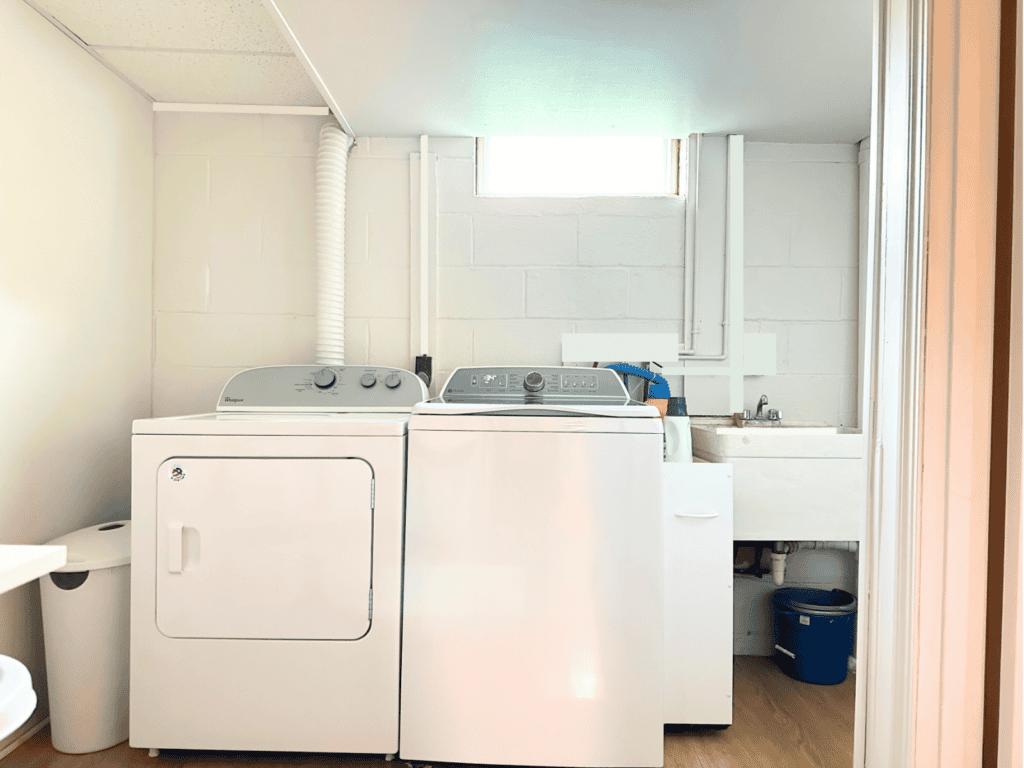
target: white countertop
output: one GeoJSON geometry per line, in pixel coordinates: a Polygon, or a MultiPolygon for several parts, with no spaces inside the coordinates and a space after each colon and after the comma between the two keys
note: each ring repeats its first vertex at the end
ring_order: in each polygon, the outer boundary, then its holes
{"type": "Polygon", "coordinates": [[[13,589],[65,565],[67,556],[67,546],[7,545],[0,545],[0,593],[13,589]]]}

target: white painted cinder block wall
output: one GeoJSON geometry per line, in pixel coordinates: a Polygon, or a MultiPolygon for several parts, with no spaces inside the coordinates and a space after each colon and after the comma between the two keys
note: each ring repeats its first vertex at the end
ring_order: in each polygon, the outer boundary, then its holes
{"type": "MultiPolygon", "coordinates": [[[[326,118],[163,114],[156,115],[156,338],[153,411],[158,415],[211,410],[223,383],[238,369],[258,365],[312,361],[314,328],[313,195],[316,134],[326,118]]],[[[437,154],[437,348],[433,350],[436,381],[461,364],[560,364],[560,337],[564,332],[679,331],[682,315],[683,202],[680,198],[568,199],[485,198],[474,196],[474,139],[431,138],[430,151],[437,154]]],[[[855,412],[856,374],[857,177],[855,147],[747,144],[747,330],[778,334],[779,376],[748,379],[748,398],[754,402],[763,391],[788,417],[851,424],[855,412]]],[[[412,368],[409,350],[410,256],[410,154],[419,150],[417,139],[359,138],[349,159],[346,225],[346,361],[412,368]]],[[[686,393],[703,412],[720,412],[715,397],[722,385],[707,380],[686,393]]]]}
{"type": "Polygon", "coordinates": [[[314,210],[315,166],[319,129],[328,118],[280,116],[156,113],[154,131],[154,192],[155,196],[153,410],[154,416],[213,411],[223,384],[237,371],[261,365],[311,362],[314,356],[315,308],[314,210]]]}

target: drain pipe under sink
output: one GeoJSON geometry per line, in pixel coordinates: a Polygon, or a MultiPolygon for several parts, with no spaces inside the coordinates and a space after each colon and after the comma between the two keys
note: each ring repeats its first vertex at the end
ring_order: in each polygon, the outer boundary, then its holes
{"type": "Polygon", "coordinates": [[[316,359],[317,364],[340,365],[345,363],[344,329],[345,323],[344,297],[345,293],[345,219],[347,158],[354,139],[343,131],[337,123],[330,123],[323,126],[320,132],[316,166],[316,248],[317,270],[316,359]]]}
{"type": "Polygon", "coordinates": [[[784,552],[771,552],[771,570],[774,582],[776,586],[781,586],[784,581],[785,567],[787,554],[784,552]]]}

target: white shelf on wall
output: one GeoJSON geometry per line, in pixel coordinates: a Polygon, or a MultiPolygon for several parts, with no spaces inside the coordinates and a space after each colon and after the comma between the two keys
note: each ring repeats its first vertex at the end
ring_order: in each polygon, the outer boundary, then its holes
{"type": "Polygon", "coordinates": [[[49,573],[65,565],[67,556],[67,548],[62,546],[8,545],[0,545],[0,593],[8,591],[49,573]]]}

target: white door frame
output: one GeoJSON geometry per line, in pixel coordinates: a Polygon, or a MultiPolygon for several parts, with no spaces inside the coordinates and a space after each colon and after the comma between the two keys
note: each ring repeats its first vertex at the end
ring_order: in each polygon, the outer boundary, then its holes
{"type": "Polygon", "coordinates": [[[857,656],[864,661],[858,685],[855,766],[932,766],[981,764],[983,650],[969,641],[984,625],[991,383],[997,93],[999,11],[999,0],[877,0],[876,13],[869,213],[869,245],[865,331],[865,372],[861,406],[869,442],[869,496],[862,570],[865,619],[857,656]]]}

